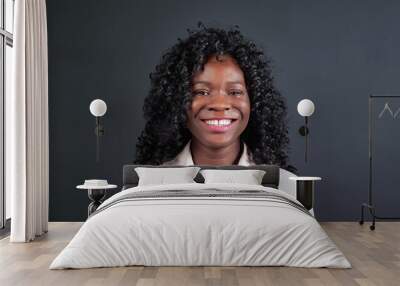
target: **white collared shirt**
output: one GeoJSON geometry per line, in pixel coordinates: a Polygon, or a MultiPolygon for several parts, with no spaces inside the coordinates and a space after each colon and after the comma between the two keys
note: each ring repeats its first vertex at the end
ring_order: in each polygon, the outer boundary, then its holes
{"type": "MultiPolygon", "coordinates": [[[[189,141],[178,155],[173,159],[169,161],[163,163],[162,165],[181,165],[185,166],[194,165],[190,147],[191,141],[190,139],[189,141]]],[[[247,152],[247,147],[245,143],[243,141],[243,151],[237,165],[245,166],[254,165],[256,164],[251,160],[251,159],[247,152]]]]}

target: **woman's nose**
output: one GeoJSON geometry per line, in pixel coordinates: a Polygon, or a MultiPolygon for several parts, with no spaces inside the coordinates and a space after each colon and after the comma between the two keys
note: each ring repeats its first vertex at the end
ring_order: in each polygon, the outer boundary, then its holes
{"type": "Polygon", "coordinates": [[[210,97],[210,101],[207,106],[208,110],[228,110],[231,108],[231,104],[230,101],[225,94],[221,93],[219,93],[217,94],[213,95],[210,97]]]}

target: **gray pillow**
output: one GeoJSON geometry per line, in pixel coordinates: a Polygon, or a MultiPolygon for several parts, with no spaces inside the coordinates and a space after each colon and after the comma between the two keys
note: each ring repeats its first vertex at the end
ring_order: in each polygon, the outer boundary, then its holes
{"type": "Polygon", "coordinates": [[[175,168],[156,168],[152,167],[150,168],[144,167],[140,167],[134,168],[139,177],[138,186],[152,185],[172,184],[191,183],[195,183],[194,179],[201,168],[195,167],[189,166],[191,167],[175,168]]]}
{"type": "MultiPolygon", "coordinates": [[[[279,184],[280,172],[279,166],[275,165],[253,165],[249,166],[231,165],[220,166],[202,165],[194,165],[204,169],[214,169],[235,170],[252,169],[265,170],[266,172],[261,185],[274,188],[278,188],[279,184]]],[[[181,165],[169,166],[165,165],[133,164],[128,164],[123,166],[123,185],[122,189],[132,188],[138,185],[139,178],[135,168],[139,167],[158,168],[172,167],[176,168],[189,167],[181,165]]],[[[203,183],[204,179],[202,175],[198,172],[194,180],[198,183],[203,183]]]]}
{"type": "Polygon", "coordinates": [[[229,183],[242,184],[257,185],[261,185],[264,176],[266,172],[263,170],[230,170],[207,169],[199,171],[204,178],[204,183],[229,183]]]}

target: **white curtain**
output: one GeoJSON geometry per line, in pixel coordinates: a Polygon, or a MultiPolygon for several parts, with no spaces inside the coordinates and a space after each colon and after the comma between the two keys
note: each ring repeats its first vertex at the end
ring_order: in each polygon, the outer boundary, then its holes
{"type": "Polygon", "coordinates": [[[48,71],[46,7],[45,0],[15,0],[14,37],[14,58],[15,62],[13,76],[13,92],[10,97],[6,98],[6,185],[11,188],[11,231],[10,242],[28,242],[48,231],[48,187],[49,181],[48,154],[49,150],[48,135],[48,71]]]}

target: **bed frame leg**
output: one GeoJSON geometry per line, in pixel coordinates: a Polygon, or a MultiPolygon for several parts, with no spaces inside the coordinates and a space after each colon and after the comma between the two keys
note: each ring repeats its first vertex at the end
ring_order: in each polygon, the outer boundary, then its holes
{"type": "Polygon", "coordinates": [[[364,223],[364,205],[361,205],[361,218],[359,222],[360,225],[363,225],[364,223]]]}

